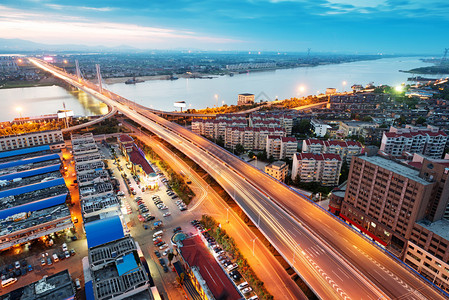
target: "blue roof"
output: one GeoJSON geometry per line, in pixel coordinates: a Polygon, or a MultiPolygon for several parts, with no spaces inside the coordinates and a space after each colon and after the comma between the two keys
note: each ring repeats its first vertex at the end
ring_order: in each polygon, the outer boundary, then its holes
{"type": "Polygon", "coordinates": [[[4,158],[9,157],[26,154],[38,152],[48,150],[50,150],[50,146],[48,145],[42,145],[44,146],[39,146],[35,147],[25,148],[14,150],[2,152],[0,152],[0,158],[4,158]]]}
{"type": "Polygon", "coordinates": [[[45,161],[56,159],[60,158],[58,154],[48,154],[42,156],[27,158],[15,161],[12,161],[0,164],[0,169],[5,169],[11,167],[23,165],[45,161]]]}
{"type": "Polygon", "coordinates": [[[124,237],[123,227],[120,218],[117,216],[107,218],[91,222],[85,224],[85,230],[88,244],[88,248],[90,248],[107,243],[113,241],[117,240],[124,237]]]}
{"type": "Polygon", "coordinates": [[[60,185],[65,184],[65,182],[63,178],[60,178],[52,180],[49,181],[36,183],[11,189],[2,191],[0,191],[0,199],[5,197],[18,195],[26,193],[44,189],[60,185]]]}
{"type": "Polygon", "coordinates": [[[123,276],[122,275],[134,270],[139,267],[138,266],[136,260],[133,253],[130,253],[122,257],[122,260],[117,260],[117,264],[116,265],[119,276],[123,276]]]}
{"type": "Polygon", "coordinates": [[[93,284],[92,281],[87,281],[89,282],[85,282],[85,292],[86,300],[95,300],[93,288],[93,284]]]}
{"type": "Polygon", "coordinates": [[[12,180],[18,178],[24,178],[38,175],[52,172],[56,171],[60,169],[60,163],[56,164],[33,169],[20,172],[13,173],[0,176],[0,180],[12,180]]]}
{"type": "Polygon", "coordinates": [[[65,203],[67,196],[67,194],[60,195],[39,200],[25,204],[9,208],[0,211],[0,219],[4,219],[8,217],[19,213],[26,212],[31,212],[40,210],[58,205],[65,203]]]}

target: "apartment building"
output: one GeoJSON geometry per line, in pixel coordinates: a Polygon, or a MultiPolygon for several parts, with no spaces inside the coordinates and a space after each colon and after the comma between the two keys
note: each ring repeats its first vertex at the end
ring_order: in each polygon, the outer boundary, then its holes
{"type": "Polygon", "coordinates": [[[446,143],[448,138],[446,133],[433,126],[421,127],[415,127],[407,124],[405,128],[399,128],[391,127],[389,131],[383,134],[381,144],[380,150],[389,155],[396,157],[400,157],[404,155],[404,152],[415,153],[421,153],[431,158],[438,159],[442,157],[446,143]]]}
{"type": "Polygon", "coordinates": [[[315,139],[309,139],[303,140],[302,149],[302,153],[311,153],[315,154],[326,153],[338,154],[345,160],[346,160],[349,164],[353,156],[362,154],[364,150],[363,145],[359,142],[351,141],[329,140],[328,141],[315,139]]]}
{"type": "Polygon", "coordinates": [[[337,212],[341,208],[340,217],[369,237],[385,247],[429,280],[444,290],[449,291],[449,222],[448,218],[449,186],[448,178],[449,170],[449,160],[434,160],[421,155],[415,155],[413,161],[405,165],[395,161],[377,156],[358,156],[353,159],[343,201],[339,201],[340,195],[331,198],[330,206],[337,212]]]}
{"type": "Polygon", "coordinates": [[[57,149],[64,148],[65,146],[61,130],[53,130],[51,131],[43,131],[24,134],[9,136],[4,136],[0,137],[0,151],[7,151],[11,150],[37,146],[42,145],[50,145],[52,149],[57,149]]]}
{"type": "Polygon", "coordinates": [[[312,128],[312,130],[317,137],[324,137],[326,134],[328,129],[332,127],[322,121],[314,119],[312,119],[310,123],[312,128]]]}
{"type": "MultiPolygon", "coordinates": [[[[293,126],[294,115],[282,112],[256,112],[248,116],[241,114],[223,114],[219,115],[214,119],[206,119],[194,118],[192,121],[192,131],[197,134],[202,135],[214,140],[225,138],[226,129],[232,127],[238,127],[243,128],[247,127],[254,128],[284,128],[286,135],[291,135],[293,126]]],[[[264,146],[258,149],[265,149],[265,139],[262,144],[264,146]]]]}
{"type": "Polygon", "coordinates": [[[241,144],[247,150],[261,150],[266,149],[267,136],[272,135],[280,136],[285,137],[285,130],[282,128],[268,128],[264,127],[260,128],[247,127],[243,128],[239,127],[230,127],[226,128],[225,137],[225,147],[235,149],[237,144],[241,144]]]}
{"type": "Polygon", "coordinates": [[[419,171],[392,160],[377,156],[357,156],[352,159],[345,197],[341,207],[340,217],[345,220],[382,245],[387,247],[394,253],[398,255],[402,252],[411,234],[415,221],[423,218],[427,207],[430,201],[434,184],[420,177],[419,171]]]}
{"type": "Polygon", "coordinates": [[[284,182],[286,177],[287,177],[288,171],[288,166],[285,162],[281,161],[276,161],[266,166],[265,167],[265,173],[280,181],[284,182]]]}
{"type": "Polygon", "coordinates": [[[341,132],[344,137],[353,136],[361,136],[363,132],[364,129],[369,128],[378,128],[379,124],[374,123],[370,122],[354,121],[341,121],[339,127],[339,131],[341,132]]]}
{"type": "Polygon", "coordinates": [[[238,97],[237,105],[249,105],[254,104],[255,99],[255,95],[254,94],[246,93],[241,93],[243,94],[239,94],[238,97]]]}
{"type": "Polygon", "coordinates": [[[285,137],[269,135],[266,141],[266,147],[267,157],[272,157],[277,160],[288,158],[292,158],[293,154],[297,152],[298,143],[296,138],[289,137],[285,137]]]}
{"type": "Polygon", "coordinates": [[[342,160],[340,156],[336,154],[329,154],[295,153],[293,157],[292,173],[291,177],[294,181],[298,175],[302,182],[318,182],[323,185],[330,186],[334,186],[338,184],[342,164],[342,160]]]}
{"type": "Polygon", "coordinates": [[[331,95],[329,98],[329,105],[331,110],[340,110],[347,111],[345,110],[354,111],[361,111],[374,110],[379,109],[380,106],[390,100],[390,95],[386,94],[368,93],[353,93],[355,94],[335,95],[331,95]]]}

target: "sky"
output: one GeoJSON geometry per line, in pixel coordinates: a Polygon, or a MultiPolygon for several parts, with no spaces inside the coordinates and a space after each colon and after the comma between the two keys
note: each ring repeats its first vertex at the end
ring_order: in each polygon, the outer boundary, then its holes
{"type": "Polygon", "coordinates": [[[441,54],[449,44],[447,33],[449,26],[449,1],[445,0],[288,0],[101,0],[0,0],[0,38],[13,39],[22,39],[45,44],[79,44],[93,46],[117,47],[123,45],[142,49],[236,50],[306,52],[310,48],[312,53],[324,52],[358,54],[441,54]]]}

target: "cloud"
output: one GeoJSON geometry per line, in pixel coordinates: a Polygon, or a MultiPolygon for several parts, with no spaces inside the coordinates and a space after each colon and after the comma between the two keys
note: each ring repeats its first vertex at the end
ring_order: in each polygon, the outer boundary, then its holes
{"type": "Polygon", "coordinates": [[[189,30],[183,30],[130,24],[96,21],[81,17],[69,18],[70,16],[56,14],[50,14],[32,13],[0,5],[0,37],[5,38],[18,38],[34,41],[59,44],[64,43],[71,43],[69,44],[81,43],[89,45],[94,45],[103,44],[107,46],[115,46],[125,44],[139,48],[146,48],[150,47],[155,48],[182,46],[189,43],[193,45],[202,45],[236,43],[242,42],[234,39],[210,36],[203,35],[189,30]]]}
{"type": "Polygon", "coordinates": [[[105,12],[109,12],[115,10],[115,8],[109,7],[98,7],[78,6],[64,5],[54,4],[45,4],[45,6],[51,8],[55,10],[79,10],[92,11],[105,12]]]}

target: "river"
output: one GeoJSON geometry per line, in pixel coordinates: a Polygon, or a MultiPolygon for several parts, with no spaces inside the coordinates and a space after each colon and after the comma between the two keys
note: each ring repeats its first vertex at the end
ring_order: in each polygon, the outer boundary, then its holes
{"type": "MultiPolygon", "coordinates": [[[[191,79],[181,78],[177,80],[152,80],[132,85],[120,83],[105,86],[114,92],[138,103],[152,108],[171,111],[175,110],[174,102],[184,100],[187,104],[187,108],[203,108],[226,104],[231,105],[236,103],[238,93],[254,93],[258,100],[266,100],[283,99],[311,94],[324,93],[327,88],[332,87],[340,91],[349,91],[352,84],[360,84],[365,85],[371,82],[375,84],[400,85],[413,75],[398,71],[431,65],[423,62],[418,57],[400,57],[320,66],[238,74],[232,77],[228,76],[222,76],[212,79],[191,79]]],[[[0,90],[0,102],[2,106],[0,113],[0,121],[11,120],[19,114],[16,110],[16,106],[21,106],[23,116],[34,116],[54,113],[65,104],[67,109],[72,109],[76,115],[95,115],[105,112],[106,107],[96,100],[80,91],[69,91],[57,86],[39,87],[8,89],[0,90]]]]}

